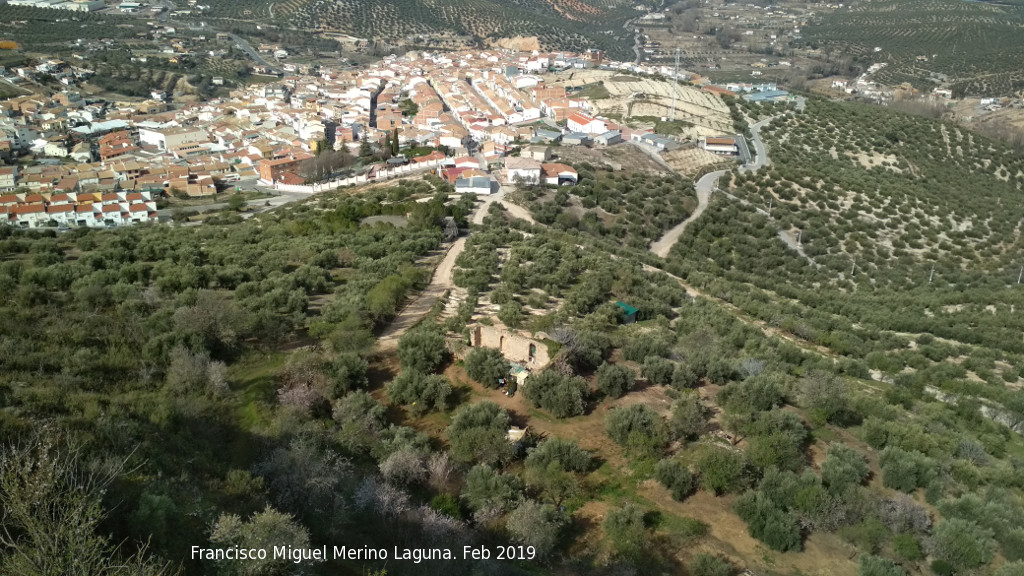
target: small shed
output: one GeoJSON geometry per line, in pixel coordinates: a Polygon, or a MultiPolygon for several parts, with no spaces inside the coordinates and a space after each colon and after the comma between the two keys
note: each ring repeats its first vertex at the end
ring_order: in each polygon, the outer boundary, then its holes
{"type": "Polygon", "coordinates": [[[622,142],[622,135],[620,131],[616,130],[612,130],[603,133],[595,137],[594,140],[595,144],[602,147],[608,146],[622,142]]]}
{"type": "Polygon", "coordinates": [[[624,318],[624,324],[631,324],[636,322],[637,318],[638,309],[630,305],[620,301],[617,301],[616,304],[623,312],[624,318]]]}
{"type": "Polygon", "coordinates": [[[562,140],[562,144],[571,146],[578,145],[589,145],[592,141],[591,137],[586,134],[573,132],[563,136],[562,140]]]}

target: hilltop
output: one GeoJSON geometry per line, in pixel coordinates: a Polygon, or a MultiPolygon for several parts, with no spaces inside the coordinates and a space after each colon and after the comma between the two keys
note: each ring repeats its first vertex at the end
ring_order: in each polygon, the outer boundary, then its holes
{"type": "Polygon", "coordinates": [[[422,0],[345,0],[341,1],[309,0],[293,0],[286,2],[271,2],[264,0],[242,4],[229,0],[211,0],[209,14],[215,20],[222,18],[243,21],[271,23],[283,27],[343,33],[398,45],[427,45],[431,37],[445,38],[461,37],[470,42],[486,42],[515,37],[537,37],[542,48],[548,50],[562,49],[580,51],[590,48],[602,48],[613,58],[626,59],[631,54],[632,34],[623,28],[626,21],[643,13],[634,8],[637,3],[626,0],[518,0],[510,2],[495,0],[447,0],[441,3],[422,0]]]}

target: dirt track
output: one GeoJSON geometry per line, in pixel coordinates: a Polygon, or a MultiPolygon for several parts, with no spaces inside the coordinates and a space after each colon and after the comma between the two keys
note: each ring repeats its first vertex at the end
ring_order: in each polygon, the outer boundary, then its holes
{"type": "Polygon", "coordinates": [[[458,238],[449,248],[447,252],[434,271],[429,284],[414,300],[404,307],[378,338],[379,349],[383,351],[392,350],[397,348],[398,339],[430,312],[437,300],[448,290],[452,288],[452,274],[456,259],[465,249],[466,237],[458,238]]]}
{"type": "MultiPolygon", "coordinates": [[[[444,257],[435,269],[428,285],[415,299],[404,307],[381,334],[378,338],[378,349],[383,352],[396,350],[399,338],[426,316],[445,292],[455,288],[452,278],[456,260],[465,248],[467,237],[461,237],[449,246],[444,257]]],[[[529,211],[518,205],[500,201],[503,193],[482,197],[483,202],[477,207],[470,219],[473,224],[481,225],[491,203],[498,202],[514,217],[526,220],[535,225],[536,223],[529,211]]]]}

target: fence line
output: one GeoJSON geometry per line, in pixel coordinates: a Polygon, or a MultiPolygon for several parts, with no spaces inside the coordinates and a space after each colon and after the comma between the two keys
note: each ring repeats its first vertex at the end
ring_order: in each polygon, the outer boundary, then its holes
{"type": "Polygon", "coordinates": [[[427,162],[415,163],[386,168],[377,172],[373,179],[366,175],[360,175],[326,182],[307,185],[290,185],[277,182],[270,182],[260,179],[260,184],[280,191],[298,193],[319,193],[350,185],[362,184],[371,181],[379,181],[439,168],[441,164],[440,159],[427,162]]]}

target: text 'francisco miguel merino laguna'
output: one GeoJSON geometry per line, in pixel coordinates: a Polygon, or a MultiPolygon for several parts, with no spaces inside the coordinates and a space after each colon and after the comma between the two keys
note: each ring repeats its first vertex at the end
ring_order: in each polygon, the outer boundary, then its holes
{"type": "Polygon", "coordinates": [[[480,560],[485,559],[508,560],[532,560],[537,556],[534,546],[498,546],[496,550],[492,550],[487,547],[464,546],[461,557],[456,556],[450,548],[394,548],[391,554],[387,549],[366,547],[356,548],[340,546],[313,548],[299,548],[288,546],[275,546],[270,549],[233,547],[223,548],[202,548],[198,546],[191,546],[191,560],[236,561],[247,561],[286,560],[297,564],[305,562],[313,563],[329,560],[405,560],[419,563],[425,560],[480,560]]]}

